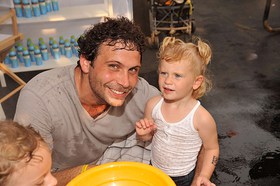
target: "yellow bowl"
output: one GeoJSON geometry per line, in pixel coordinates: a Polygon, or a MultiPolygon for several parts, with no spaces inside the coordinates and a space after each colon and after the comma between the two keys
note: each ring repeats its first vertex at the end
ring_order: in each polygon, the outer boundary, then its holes
{"type": "Polygon", "coordinates": [[[113,162],[97,166],[88,170],[74,178],[74,179],[67,184],[67,186],[176,186],[172,179],[162,171],[152,166],[143,163],[135,162],[113,162]]]}

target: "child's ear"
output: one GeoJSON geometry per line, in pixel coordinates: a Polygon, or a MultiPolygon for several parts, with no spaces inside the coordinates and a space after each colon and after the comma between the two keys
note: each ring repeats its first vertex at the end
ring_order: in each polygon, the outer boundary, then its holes
{"type": "Polygon", "coordinates": [[[204,77],[202,75],[198,75],[200,76],[197,76],[193,84],[193,89],[195,90],[199,88],[203,82],[204,81],[204,77]]]}
{"type": "Polygon", "coordinates": [[[89,67],[90,69],[91,62],[86,59],[83,55],[81,55],[79,61],[80,59],[80,65],[83,72],[87,74],[89,71],[89,67]]]}

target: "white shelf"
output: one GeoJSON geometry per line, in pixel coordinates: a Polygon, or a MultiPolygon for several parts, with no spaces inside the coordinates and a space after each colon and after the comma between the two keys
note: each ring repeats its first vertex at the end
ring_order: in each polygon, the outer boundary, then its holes
{"type": "MultiPolygon", "coordinates": [[[[7,39],[13,35],[7,34],[1,34],[0,32],[0,41],[2,41],[6,39],[7,39]]],[[[1,48],[1,47],[0,46],[0,48],[1,48]]]]}
{"type": "MultiPolygon", "coordinates": [[[[34,23],[55,22],[70,20],[86,19],[93,18],[101,18],[105,16],[109,16],[109,11],[107,6],[106,8],[106,4],[94,4],[92,5],[86,5],[70,7],[63,7],[58,11],[54,11],[50,12],[45,15],[42,15],[38,17],[26,18],[22,17],[18,17],[17,20],[18,24],[34,23]]],[[[6,24],[11,24],[11,21],[7,21],[6,24]]]]}
{"type": "Polygon", "coordinates": [[[34,63],[33,61],[32,64],[30,67],[26,67],[25,68],[24,63],[19,63],[19,67],[17,68],[13,68],[9,65],[5,64],[10,68],[10,70],[14,72],[14,73],[21,72],[36,71],[50,69],[65,66],[70,65],[77,64],[78,59],[77,57],[67,58],[65,56],[61,56],[59,60],[56,60],[52,57],[50,57],[50,59],[46,61],[45,62],[44,60],[42,65],[36,65],[35,61],[34,63]]]}

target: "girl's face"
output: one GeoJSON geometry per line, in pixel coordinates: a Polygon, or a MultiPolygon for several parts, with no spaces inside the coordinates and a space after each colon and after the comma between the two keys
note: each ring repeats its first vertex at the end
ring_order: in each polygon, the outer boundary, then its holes
{"type": "Polygon", "coordinates": [[[183,60],[170,63],[169,63],[164,60],[162,60],[159,66],[159,87],[162,93],[162,96],[166,99],[171,101],[175,101],[180,100],[184,98],[191,97],[193,90],[196,88],[195,83],[196,82],[196,78],[189,62],[183,60]]]}
{"type": "Polygon", "coordinates": [[[19,169],[14,172],[9,179],[7,186],[54,186],[58,183],[57,182],[56,178],[52,175],[50,171],[52,162],[51,159],[51,154],[49,150],[46,146],[40,145],[40,147],[35,152],[35,157],[32,158],[28,163],[20,162],[18,167],[19,169]],[[26,164],[24,166],[20,166],[24,164],[26,164]]]}

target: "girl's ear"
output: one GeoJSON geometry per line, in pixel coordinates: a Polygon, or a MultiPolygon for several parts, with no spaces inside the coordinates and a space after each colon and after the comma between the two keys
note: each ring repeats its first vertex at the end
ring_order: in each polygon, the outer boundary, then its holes
{"type": "Polygon", "coordinates": [[[196,77],[194,82],[193,85],[193,89],[195,90],[199,88],[203,82],[204,81],[204,77],[201,75],[200,75],[196,77]]]}
{"type": "Polygon", "coordinates": [[[79,61],[80,59],[80,63],[81,69],[82,71],[87,74],[89,71],[89,67],[90,69],[91,62],[86,59],[83,55],[81,55],[79,61]]]}

